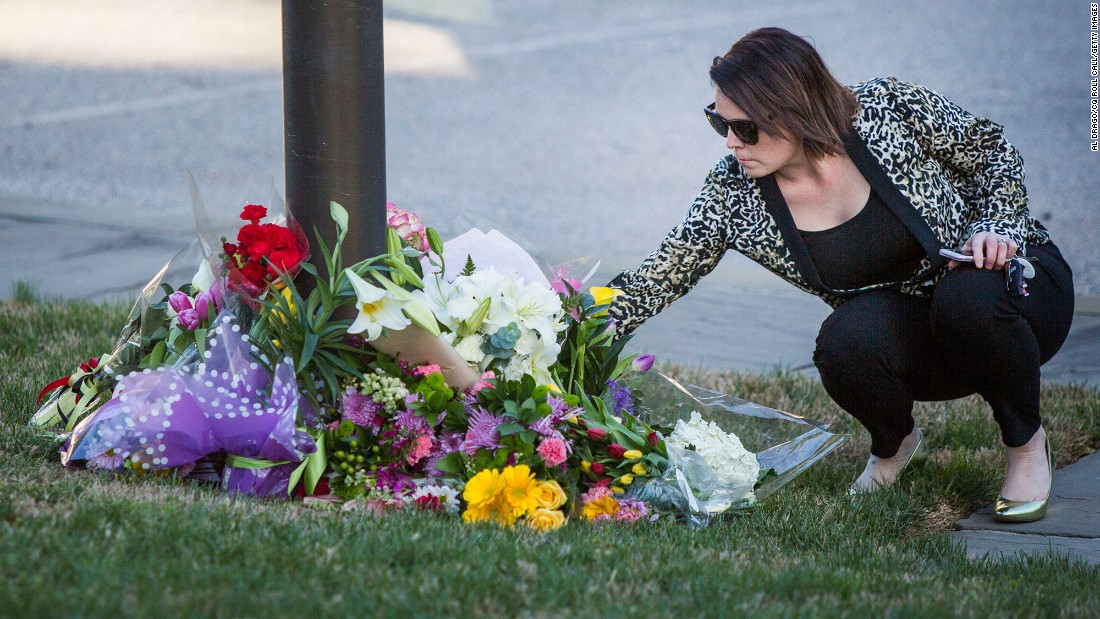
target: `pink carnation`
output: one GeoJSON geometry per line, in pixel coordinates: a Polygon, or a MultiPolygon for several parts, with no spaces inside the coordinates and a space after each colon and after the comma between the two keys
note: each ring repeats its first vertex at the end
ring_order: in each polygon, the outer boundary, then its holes
{"type": "Polygon", "coordinates": [[[492,387],[492,385],[487,381],[496,377],[494,372],[491,369],[483,373],[478,383],[475,384],[471,389],[472,392],[477,392],[483,389],[492,387]]]}
{"type": "Polygon", "coordinates": [[[558,465],[564,463],[567,457],[567,449],[565,444],[560,438],[545,438],[539,445],[537,449],[538,452],[548,466],[553,467],[558,465]]]}
{"type": "Polygon", "coordinates": [[[432,441],[431,437],[425,434],[421,434],[416,437],[413,442],[413,447],[409,454],[405,457],[409,465],[414,465],[431,453],[432,445],[432,441]]]}
{"type": "Polygon", "coordinates": [[[598,484],[591,487],[588,492],[584,493],[581,500],[585,503],[591,503],[605,497],[612,496],[613,494],[607,484],[598,484]]]}
{"type": "Polygon", "coordinates": [[[620,500],[619,504],[620,506],[613,517],[617,522],[632,523],[637,521],[647,516],[650,512],[647,504],[641,501],[627,500],[620,500]]]}
{"type": "Polygon", "coordinates": [[[427,364],[418,366],[413,373],[418,376],[424,377],[434,373],[442,373],[440,366],[436,364],[427,364]]]}

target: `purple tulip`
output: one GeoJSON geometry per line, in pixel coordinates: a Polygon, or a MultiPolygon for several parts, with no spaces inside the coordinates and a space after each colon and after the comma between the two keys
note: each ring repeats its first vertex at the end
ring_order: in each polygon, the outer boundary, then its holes
{"type": "Polygon", "coordinates": [[[195,298],[195,303],[194,308],[198,316],[202,320],[208,320],[212,318],[211,314],[209,312],[213,304],[211,297],[207,292],[203,291],[198,294],[195,298]]]}
{"type": "Polygon", "coordinates": [[[182,291],[175,291],[169,297],[169,304],[173,310],[178,313],[187,310],[192,309],[192,305],[191,298],[182,291]]]}
{"type": "Polygon", "coordinates": [[[644,373],[650,370],[654,363],[655,357],[651,354],[643,354],[636,357],[633,361],[633,366],[634,370],[640,373],[644,373]]]}
{"type": "Polygon", "coordinates": [[[189,331],[193,331],[197,329],[201,321],[198,313],[193,309],[186,309],[180,311],[177,317],[180,325],[189,331]]]}
{"type": "Polygon", "coordinates": [[[226,283],[224,279],[216,279],[211,285],[208,291],[207,290],[210,299],[213,303],[216,310],[224,307],[225,289],[226,283]]]}

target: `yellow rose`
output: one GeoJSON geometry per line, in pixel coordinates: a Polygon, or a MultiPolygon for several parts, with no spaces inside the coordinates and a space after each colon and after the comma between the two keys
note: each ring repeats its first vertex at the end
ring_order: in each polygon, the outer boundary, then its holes
{"type": "Polygon", "coordinates": [[[541,482],[540,487],[540,492],[538,496],[538,504],[539,508],[551,510],[557,510],[565,504],[568,498],[561,486],[554,480],[541,482]]]}
{"type": "Polygon", "coordinates": [[[623,459],[628,460],[639,459],[643,457],[643,453],[640,450],[633,449],[623,452],[623,459]]]}
{"type": "Polygon", "coordinates": [[[638,461],[632,468],[633,474],[638,475],[646,475],[648,471],[644,464],[638,461]]]}
{"type": "Polygon", "coordinates": [[[629,486],[634,480],[633,475],[629,474],[625,474],[619,478],[619,483],[625,486],[629,486]]]}
{"type": "MultiPolygon", "coordinates": [[[[592,287],[588,290],[593,297],[595,305],[609,305],[615,297],[625,294],[623,290],[606,287],[592,287]]],[[[600,316],[607,313],[606,308],[592,316],[600,316]]]]}
{"type": "Polygon", "coordinates": [[[540,532],[544,532],[560,528],[565,522],[564,514],[560,511],[543,508],[537,508],[534,513],[528,516],[526,520],[527,524],[530,528],[540,532]]]}

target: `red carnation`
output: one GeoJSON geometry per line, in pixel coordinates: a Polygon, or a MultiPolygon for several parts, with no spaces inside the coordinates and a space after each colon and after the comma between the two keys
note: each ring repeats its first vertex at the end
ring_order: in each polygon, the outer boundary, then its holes
{"type": "Polygon", "coordinates": [[[262,264],[258,262],[249,262],[243,266],[240,270],[243,277],[258,288],[264,288],[266,281],[266,271],[262,264]]]}
{"type": "Polygon", "coordinates": [[[612,443],[608,448],[608,455],[613,459],[618,460],[622,460],[624,455],[626,451],[625,447],[617,443],[612,443]]]}
{"type": "Polygon", "coordinates": [[[238,246],[234,244],[227,242],[223,242],[223,252],[228,256],[235,256],[238,250],[238,246]]]}
{"type": "Polygon", "coordinates": [[[249,204],[244,207],[240,216],[242,220],[250,221],[254,224],[258,223],[260,219],[266,216],[267,212],[265,207],[261,205],[249,204]]]}
{"type": "Polygon", "coordinates": [[[591,439],[597,441],[603,441],[606,437],[606,431],[600,428],[589,428],[587,431],[587,436],[591,439]]]}

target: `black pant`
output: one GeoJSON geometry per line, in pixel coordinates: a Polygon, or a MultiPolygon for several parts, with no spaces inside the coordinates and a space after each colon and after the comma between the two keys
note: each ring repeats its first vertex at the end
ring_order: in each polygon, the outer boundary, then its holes
{"type": "Polygon", "coordinates": [[[1015,447],[1027,443],[1040,426],[1040,366],[1054,355],[1066,339],[1072,320],[1074,300],[1071,270],[1053,243],[1029,247],[1029,255],[1037,257],[1035,278],[1027,280],[1030,296],[1018,299],[1007,294],[1004,272],[963,265],[942,276],[931,299],[890,291],[862,293],[839,306],[822,324],[813,358],[825,388],[834,401],[866,427],[872,437],[872,455],[883,458],[893,456],[913,428],[912,407],[914,401],[942,401],[979,393],[991,406],[1005,445],[1015,447]]]}

